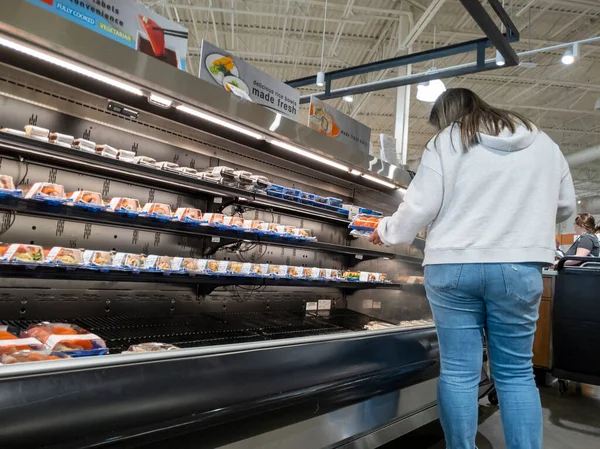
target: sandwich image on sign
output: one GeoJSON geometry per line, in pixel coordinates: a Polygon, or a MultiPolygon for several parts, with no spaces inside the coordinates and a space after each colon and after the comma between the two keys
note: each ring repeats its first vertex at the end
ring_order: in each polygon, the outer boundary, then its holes
{"type": "Polygon", "coordinates": [[[313,100],[310,106],[309,116],[310,114],[309,123],[310,128],[318,131],[323,134],[333,138],[337,137],[340,133],[340,128],[335,124],[333,116],[327,112],[326,112],[324,103],[313,100]]]}

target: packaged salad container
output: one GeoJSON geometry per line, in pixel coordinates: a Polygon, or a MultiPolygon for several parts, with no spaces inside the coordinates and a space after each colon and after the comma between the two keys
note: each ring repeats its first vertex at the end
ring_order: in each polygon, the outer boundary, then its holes
{"type": "Polygon", "coordinates": [[[53,247],[45,257],[45,264],[58,265],[74,266],[83,265],[83,256],[81,250],[77,249],[68,248],[62,247],[53,247]]]}
{"type": "Polygon", "coordinates": [[[84,190],[73,192],[70,196],[69,201],[72,205],[89,209],[98,210],[104,210],[107,208],[102,201],[102,197],[100,193],[84,190]]]}
{"type": "Polygon", "coordinates": [[[14,183],[13,177],[8,175],[0,175],[0,197],[8,195],[9,196],[14,196],[21,197],[23,194],[23,190],[17,189],[14,183]]]}
{"type": "Polygon", "coordinates": [[[171,220],[172,214],[170,205],[158,203],[146,203],[141,213],[143,215],[148,217],[161,219],[166,221],[171,220]]]}
{"type": "Polygon", "coordinates": [[[42,246],[19,244],[11,244],[6,250],[2,259],[4,262],[13,263],[25,263],[40,264],[44,262],[44,254],[42,246]]]}
{"type": "Polygon", "coordinates": [[[126,270],[139,271],[142,265],[142,260],[141,256],[137,254],[125,253],[116,253],[113,258],[112,269],[121,269],[126,270]]]}
{"type": "Polygon", "coordinates": [[[171,271],[171,258],[166,256],[149,255],[142,259],[141,269],[149,271],[171,271]]]}
{"type": "Polygon", "coordinates": [[[192,208],[178,208],[174,215],[174,219],[182,222],[194,224],[199,224],[203,222],[202,211],[198,209],[192,208]]]}
{"type": "Polygon", "coordinates": [[[140,210],[139,202],[137,199],[121,197],[114,197],[110,202],[108,207],[111,211],[119,213],[123,213],[129,215],[138,215],[140,210]]]}
{"type": "Polygon", "coordinates": [[[183,175],[196,177],[197,174],[197,170],[194,169],[189,167],[180,167],[176,169],[177,172],[183,175]]]}
{"type": "Polygon", "coordinates": [[[27,191],[25,198],[35,199],[44,201],[52,203],[61,203],[66,201],[66,197],[64,188],[62,185],[43,182],[37,182],[27,191]]]}
{"type": "Polygon", "coordinates": [[[108,350],[104,341],[99,337],[78,326],[64,323],[50,323],[45,322],[29,326],[24,335],[28,337],[32,337],[37,339],[44,344],[47,350],[53,353],[57,352],[66,354],[72,357],[81,357],[107,354],[108,350]]]}
{"type": "Polygon", "coordinates": [[[113,257],[111,253],[106,251],[85,250],[83,254],[83,258],[84,266],[88,268],[94,268],[98,269],[107,268],[111,267],[113,263],[113,257]]]}

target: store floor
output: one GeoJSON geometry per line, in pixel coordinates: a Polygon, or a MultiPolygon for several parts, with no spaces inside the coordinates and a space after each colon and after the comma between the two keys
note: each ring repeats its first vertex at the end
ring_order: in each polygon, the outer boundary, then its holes
{"type": "MultiPolygon", "coordinates": [[[[583,449],[600,447],[600,388],[584,385],[579,392],[572,383],[569,390],[564,396],[560,396],[556,387],[541,388],[544,425],[544,449],[583,449]]],[[[498,407],[490,405],[485,397],[480,403],[480,424],[477,439],[477,445],[479,449],[501,449],[505,448],[500,415],[498,407]]],[[[445,449],[441,428],[438,422],[410,434],[385,446],[384,449],[445,449]]]]}

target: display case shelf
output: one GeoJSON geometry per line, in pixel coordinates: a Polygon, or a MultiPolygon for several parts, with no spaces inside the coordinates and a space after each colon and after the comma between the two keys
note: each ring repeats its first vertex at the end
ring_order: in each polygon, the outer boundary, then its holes
{"type": "Polygon", "coordinates": [[[292,214],[292,215],[335,224],[348,224],[350,219],[344,214],[301,203],[278,198],[261,193],[253,192],[219,183],[201,180],[177,173],[125,162],[58,146],[51,144],[5,133],[0,133],[0,153],[22,158],[26,161],[33,161],[111,178],[115,180],[135,183],[153,188],[162,188],[178,193],[189,194],[206,198],[228,197],[237,202],[259,208],[292,214]]]}
{"type": "Polygon", "coordinates": [[[81,222],[166,233],[195,236],[218,237],[225,239],[241,240],[256,243],[262,243],[276,246],[301,248],[332,253],[358,256],[364,259],[375,258],[385,258],[392,259],[397,256],[393,253],[375,250],[356,248],[351,246],[315,241],[302,240],[259,234],[237,230],[220,229],[208,226],[200,226],[174,221],[166,221],[142,216],[134,217],[108,211],[98,210],[90,210],[66,204],[53,205],[42,201],[7,196],[0,198],[0,210],[15,212],[21,214],[81,222]]]}

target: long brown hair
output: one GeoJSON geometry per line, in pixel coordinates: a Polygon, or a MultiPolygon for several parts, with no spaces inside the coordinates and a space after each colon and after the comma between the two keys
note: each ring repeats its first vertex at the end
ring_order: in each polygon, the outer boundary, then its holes
{"type": "Polygon", "coordinates": [[[534,127],[533,123],[521,114],[491,106],[469,89],[461,88],[452,88],[444,92],[436,101],[430,114],[429,123],[437,129],[436,143],[440,132],[450,126],[460,126],[461,140],[464,152],[468,152],[470,148],[480,143],[479,132],[496,136],[505,128],[514,133],[521,123],[531,132],[534,127]]]}
{"type": "Polygon", "coordinates": [[[576,216],[575,220],[575,224],[585,230],[590,234],[594,234],[600,230],[600,226],[596,227],[595,217],[588,213],[581,213],[576,216]]]}

